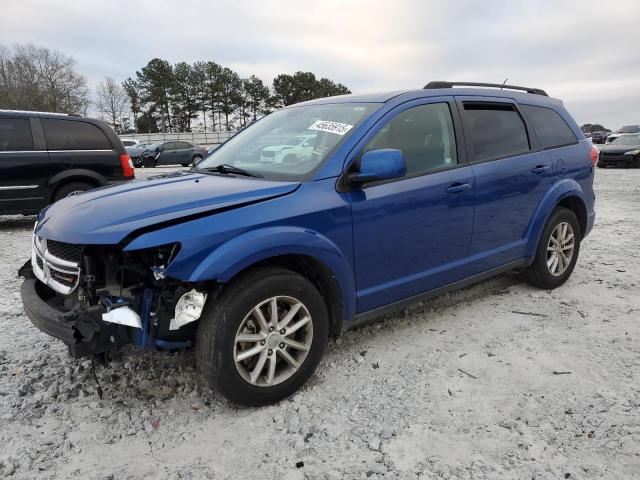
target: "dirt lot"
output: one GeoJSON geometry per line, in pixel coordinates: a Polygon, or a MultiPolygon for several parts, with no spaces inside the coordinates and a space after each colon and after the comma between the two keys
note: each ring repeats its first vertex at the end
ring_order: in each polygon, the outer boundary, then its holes
{"type": "Polygon", "coordinates": [[[555,291],[540,291],[523,284],[516,275],[506,275],[417,307],[372,326],[350,332],[331,344],[317,374],[299,394],[275,406],[259,409],[236,408],[197,384],[191,353],[168,354],[136,352],[97,371],[105,396],[99,400],[89,362],[68,359],[65,347],[36,330],[22,314],[16,271],[28,257],[33,218],[0,217],[0,404],[0,474],[15,478],[205,478],[324,479],[355,478],[535,479],[636,478],[640,476],[640,288],[640,170],[598,170],[596,183],[598,217],[593,233],[585,241],[577,267],[569,283],[555,291]]]}

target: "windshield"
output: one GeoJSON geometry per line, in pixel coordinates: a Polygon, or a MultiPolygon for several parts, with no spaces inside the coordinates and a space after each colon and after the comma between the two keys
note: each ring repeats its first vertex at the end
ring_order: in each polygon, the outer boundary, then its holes
{"type": "Polygon", "coordinates": [[[357,125],[380,106],[380,104],[326,104],[294,107],[274,112],[238,134],[213,152],[197,165],[197,169],[212,169],[224,164],[243,169],[268,179],[281,180],[302,180],[320,166],[323,162],[357,125]]]}
{"type": "Polygon", "coordinates": [[[619,145],[634,145],[632,146],[640,145],[640,135],[623,135],[613,140],[612,144],[619,145]]]}

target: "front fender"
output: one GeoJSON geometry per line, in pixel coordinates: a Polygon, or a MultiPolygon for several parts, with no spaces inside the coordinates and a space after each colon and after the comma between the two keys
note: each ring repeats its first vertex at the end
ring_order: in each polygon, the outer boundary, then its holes
{"type": "Polygon", "coordinates": [[[276,256],[297,254],[310,257],[324,264],[335,276],[341,291],[344,308],[344,319],[351,318],[355,312],[355,282],[351,262],[330,239],[312,230],[298,227],[276,226],[247,232],[223,243],[214,250],[194,269],[189,278],[191,282],[215,280],[222,282],[227,282],[244,269],[259,262],[276,256]]]}
{"type": "Polygon", "coordinates": [[[576,180],[569,178],[564,178],[553,185],[547,192],[539,204],[527,230],[526,239],[527,237],[526,257],[534,258],[544,228],[551,214],[560,201],[568,197],[574,196],[579,198],[586,207],[587,204],[584,193],[576,180]]]}

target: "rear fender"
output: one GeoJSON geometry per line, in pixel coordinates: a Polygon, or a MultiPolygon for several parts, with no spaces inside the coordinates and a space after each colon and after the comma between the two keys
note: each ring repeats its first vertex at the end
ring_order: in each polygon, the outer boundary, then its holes
{"type": "Polygon", "coordinates": [[[586,206],[585,196],[578,182],[574,179],[566,178],[556,182],[545,195],[539,205],[528,227],[526,235],[527,240],[526,257],[533,258],[537,250],[542,233],[549,218],[556,207],[563,199],[573,196],[578,197],[586,206]]]}
{"type": "Polygon", "coordinates": [[[305,255],[323,263],[335,276],[342,295],[344,319],[350,319],[355,313],[355,283],[351,263],[334,243],[326,237],[312,230],[296,227],[276,226],[247,232],[224,243],[209,254],[190,275],[189,281],[196,282],[215,280],[225,283],[232,279],[235,275],[258,262],[282,255],[305,255]]]}

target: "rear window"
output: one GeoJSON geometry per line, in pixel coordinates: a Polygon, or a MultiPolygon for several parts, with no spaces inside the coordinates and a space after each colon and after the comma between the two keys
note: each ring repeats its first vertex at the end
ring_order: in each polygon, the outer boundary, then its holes
{"type": "MultiPolygon", "coordinates": [[[[553,110],[545,107],[526,105],[521,106],[533,126],[540,141],[543,148],[546,149],[574,144],[577,143],[577,138],[571,129],[560,115],[553,110]]],[[[593,132],[603,136],[604,132],[593,132]]]]}
{"type": "Polygon", "coordinates": [[[33,150],[33,142],[29,120],[27,119],[0,119],[0,151],[26,151],[33,150]]]}
{"type": "Polygon", "coordinates": [[[107,149],[111,150],[112,146],[106,136],[101,129],[94,125],[86,122],[54,119],[43,119],[42,121],[48,149],[51,150],[98,150],[107,149]]]}
{"type": "Polygon", "coordinates": [[[473,160],[478,161],[511,156],[525,153],[530,150],[529,139],[524,121],[513,105],[507,104],[489,104],[464,102],[464,108],[465,124],[469,132],[473,160]]]}

